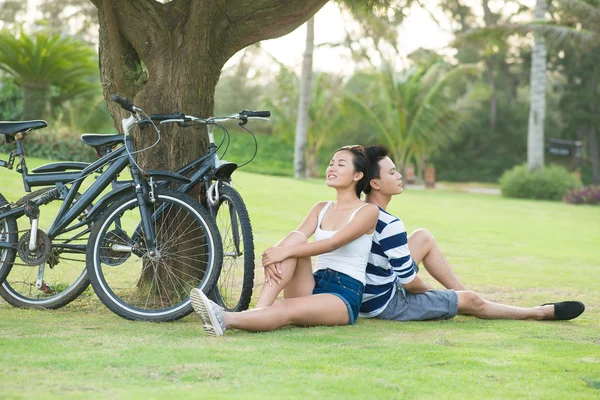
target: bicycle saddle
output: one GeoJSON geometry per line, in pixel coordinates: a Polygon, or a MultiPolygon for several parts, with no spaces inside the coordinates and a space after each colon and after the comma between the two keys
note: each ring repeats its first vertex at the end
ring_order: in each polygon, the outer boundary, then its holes
{"type": "Polygon", "coordinates": [[[93,147],[100,146],[108,146],[113,147],[119,144],[123,143],[123,135],[119,134],[81,134],[81,139],[84,143],[93,147]]]}
{"type": "Polygon", "coordinates": [[[42,120],[34,120],[30,121],[0,121],[0,134],[9,135],[14,135],[20,132],[24,132],[28,131],[42,128],[47,127],[47,123],[42,120]]]}

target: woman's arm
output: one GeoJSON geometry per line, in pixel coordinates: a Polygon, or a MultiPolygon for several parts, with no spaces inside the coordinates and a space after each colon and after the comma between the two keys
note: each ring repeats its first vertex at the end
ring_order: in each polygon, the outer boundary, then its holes
{"type": "MultiPolygon", "coordinates": [[[[315,233],[318,222],[318,215],[326,204],[326,202],[320,202],[313,206],[309,213],[295,231],[292,231],[282,238],[278,243],[273,246],[275,248],[279,248],[283,247],[282,245],[290,235],[302,235],[304,240],[307,240],[315,233]]],[[[280,269],[280,262],[277,262],[267,265],[263,263],[264,269],[265,282],[272,286],[273,281],[279,284],[279,281],[284,278],[280,269]]]]}
{"type": "MultiPolygon", "coordinates": [[[[272,247],[263,252],[263,266],[280,262],[291,257],[308,257],[330,252],[356,239],[364,234],[371,232],[376,225],[379,215],[379,209],[374,205],[370,204],[360,209],[350,223],[335,234],[330,238],[309,243],[285,247],[272,247]]],[[[316,222],[313,231],[311,234],[316,230],[316,222]]]]}

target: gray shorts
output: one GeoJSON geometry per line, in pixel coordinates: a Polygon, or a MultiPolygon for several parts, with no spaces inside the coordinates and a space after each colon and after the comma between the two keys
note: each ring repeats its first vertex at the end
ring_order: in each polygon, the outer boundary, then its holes
{"type": "Polygon", "coordinates": [[[402,287],[398,287],[395,294],[386,307],[376,318],[385,320],[408,321],[439,320],[451,319],[456,316],[458,308],[458,298],[455,290],[431,290],[424,293],[414,294],[407,291],[402,287]]]}

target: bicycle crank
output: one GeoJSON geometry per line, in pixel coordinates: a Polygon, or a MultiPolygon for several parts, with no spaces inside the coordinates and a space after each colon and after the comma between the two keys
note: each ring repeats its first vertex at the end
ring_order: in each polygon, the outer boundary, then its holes
{"type": "Polygon", "coordinates": [[[19,240],[17,250],[18,255],[25,264],[31,266],[36,266],[45,263],[51,255],[51,241],[45,232],[39,229],[36,232],[36,238],[34,246],[30,246],[31,233],[29,230],[23,234],[19,240]]]}

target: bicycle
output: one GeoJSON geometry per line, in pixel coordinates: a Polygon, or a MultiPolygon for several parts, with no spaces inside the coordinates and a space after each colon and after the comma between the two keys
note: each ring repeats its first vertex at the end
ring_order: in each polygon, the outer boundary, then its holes
{"type": "MultiPolygon", "coordinates": [[[[183,127],[206,125],[209,139],[208,152],[175,172],[190,177],[190,182],[181,185],[175,190],[188,193],[198,184],[204,184],[205,195],[202,202],[214,217],[222,239],[223,251],[223,262],[216,285],[209,295],[214,301],[228,311],[241,311],[247,309],[251,300],[254,277],[254,248],[252,227],[246,206],[240,194],[231,186],[231,176],[239,165],[219,159],[214,136],[214,126],[220,127],[224,133],[223,142],[230,134],[220,123],[229,120],[238,120],[238,125],[250,133],[257,143],[253,133],[245,127],[249,119],[265,119],[271,116],[269,111],[254,111],[244,110],[238,113],[223,117],[200,118],[180,113],[166,114],[151,114],[150,119],[162,123],[176,123],[183,127]]],[[[246,164],[252,161],[253,156],[246,164]]]]}
{"type": "Polygon", "coordinates": [[[18,156],[17,172],[21,174],[27,193],[35,186],[55,186],[37,191],[12,205],[0,196],[0,278],[4,279],[0,293],[8,303],[22,307],[49,308],[62,307],[79,296],[91,283],[102,302],[115,313],[125,318],[153,321],[169,321],[183,317],[192,311],[188,293],[194,286],[208,292],[213,288],[222,259],[222,253],[218,231],[211,216],[196,200],[182,193],[158,186],[159,182],[189,183],[189,178],[167,171],[142,171],[133,158],[135,151],[129,129],[147,120],[141,116],[143,111],[127,100],[114,95],[112,99],[130,114],[122,120],[123,134],[111,135],[83,135],[82,140],[104,155],[93,164],[63,162],[48,164],[28,173],[22,141],[29,132],[48,126],[43,120],[17,123],[0,123],[0,131],[10,143],[16,143],[16,150],[10,153],[9,161],[0,163],[11,170],[18,156]],[[102,273],[97,281],[89,278],[89,259],[101,259],[111,267],[110,283],[102,273]],[[62,202],[47,231],[38,228],[41,208],[55,202],[62,202]],[[16,220],[24,216],[30,219],[31,229],[19,231],[16,220]],[[97,178],[83,193],[79,194],[83,179],[95,173],[97,178]],[[132,180],[120,181],[116,178],[128,166],[132,180]],[[179,268],[191,258],[197,260],[197,266],[188,266],[184,275],[179,268]],[[186,226],[160,223],[166,219],[190,222],[186,226]],[[64,260],[77,261],[66,272],[61,265],[64,260]],[[69,257],[87,255],[87,268],[81,266],[82,260],[69,257]],[[127,239],[127,246],[114,245],[116,240],[127,239]],[[81,240],[96,244],[93,252],[81,240]],[[112,184],[112,191],[100,197],[101,193],[112,184]],[[201,245],[196,247],[185,246],[185,241],[201,245]],[[32,267],[37,267],[37,275],[31,275],[32,267]],[[17,254],[21,262],[15,263],[17,254]]]}

